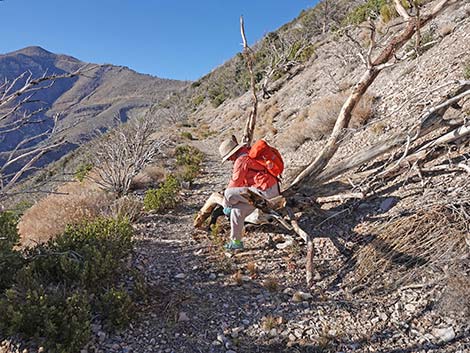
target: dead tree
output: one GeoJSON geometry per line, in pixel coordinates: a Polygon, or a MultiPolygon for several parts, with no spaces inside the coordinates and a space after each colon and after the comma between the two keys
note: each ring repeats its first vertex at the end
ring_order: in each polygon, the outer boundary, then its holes
{"type": "MultiPolygon", "coordinates": [[[[40,104],[41,102],[35,99],[35,95],[40,91],[46,90],[54,85],[55,81],[65,79],[73,78],[93,69],[95,67],[83,67],[74,72],[60,75],[55,74],[49,75],[45,74],[38,78],[34,78],[31,72],[25,72],[11,81],[5,80],[0,86],[0,139],[4,140],[10,135],[29,125],[46,124],[50,125],[46,131],[39,132],[18,142],[15,146],[4,151],[0,155],[0,202],[21,191],[13,191],[15,186],[22,177],[27,173],[37,169],[36,164],[46,153],[58,149],[66,143],[66,129],[60,127],[60,114],[50,117],[41,114],[47,110],[44,106],[30,111],[27,106],[34,103],[40,104]]],[[[20,193],[29,192],[33,190],[24,190],[20,193]]]]}
{"type": "Polygon", "coordinates": [[[285,32],[280,34],[273,33],[268,35],[264,40],[269,61],[269,63],[264,70],[263,80],[261,82],[261,89],[263,93],[263,98],[267,99],[274,93],[270,86],[273,80],[276,75],[284,75],[290,72],[292,69],[301,65],[300,57],[311,44],[309,38],[300,31],[293,29],[289,32],[285,32]]]}
{"type": "Polygon", "coordinates": [[[240,29],[244,47],[243,52],[243,57],[244,55],[246,65],[250,75],[250,85],[251,89],[253,106],[249,116],[246,122],[245,127],[243,133],[242,142],[248,145],[251,145],[256,124],[258,104],[258,100],[256,86],[254,71],[253,66],[254,60],[253,53],[252,49],[248,46],[245,33],[243,17],[241,15],[240,20],[240,29]]]}
{"type": "Polygon", "coordinates": [[[125,195],[129,191],[132,179],[159,153],[166,144],[166,140],[160,139],[154,139],[152,135],[157,131],[157,127],[154,122],[148,115],[144,117],[135,119],[118,127],[112,131],[102,136],[98,139],[94,149],[94,158],[93,163],[95,167],[96,176],[91,177],[99,186],[105,190],[113,192],[120,196],[125,195]]]}
{"type": "MultiPolygon", "coordinates": [[[[391,176],[407,157],[409,162],[418,160],[424,157],[430,149],[442,143],[466,137],[469,133],[468,122],[464,122],[425,145],[415,151],[409,148],[411,142],[425,135],[442,127],[444,123],[442,117],[446,110],[465,96],[470,95],[470,87],[468,81],[457,82],[458,89],[436,107],[424,113],[419,123],[410,132],[396,135],[388,141],[383,142],[334,165],[330,166],[330,162],[340,146],[344,130],[350,122],[353,110],[369,87],[384,69],[393,65],[398,61],[396,54],[420,29],[446,7],[457,0],[441,0],[428,12],[411,16],[401,7],[396,8],[406,22],[404,28],[387,42],[377,54],[376,37],[374,23],[370,21],[368,27],[370,34],[368,50],[361,55],[366,68],[360,79],[352,89],[339,114],[332,132],[321,151],[294,179],[275,202],[266,204],[265,200],[251,193],[247,197],[253,205],[269,213],[273,213],[282,217],[299,236],[307,242],[307,257],[306,264],[307,284],[311,285],[313,277],[313,242],[314,234],[309,234],[300,228],[293,209],[288,205],[296,203],[291,201],[297,199],[300,190],[304,188],[315,188],[320,189],[334,178],[377,158],[394,149],[405,146],[405,152],[390,166],[386,166],[379,170],[372,171],[368,174],[381,173],[382,177],[391,176]]],[[[197,224],[202,223],[204,216],[197,217],[197,224]]],[[[207,212],[210,207],[209,199],[204,208],[207,212]]],[[[358,196],[365,195],[367,189],[358,196]]]]}

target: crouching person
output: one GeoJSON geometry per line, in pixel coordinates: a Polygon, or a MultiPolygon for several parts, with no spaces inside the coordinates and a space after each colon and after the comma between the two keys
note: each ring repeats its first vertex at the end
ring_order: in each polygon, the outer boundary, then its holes
{"type": "Polygon", "coordinates": [[[272,198],[280,194],[279,186],[277,178],[270,173],[265,167],[253,159],[249,157],[249,147],[242,143],[240,145],[234,136],[224,141],[220,144],[219,151],[223,162],[229,160],[233,162],[233,169],[231,179],[224,193],[223,208],[224,206],[224,213],[230,217],[231,232],[230,233],[230,241],[224,247],[229,250],[243,249],[243,243],[242,238],[244,227],[244,221],[247,216],[252,213],[255,209],[242,194],[246,193],[248,189],[267,199],[272,198]]]}

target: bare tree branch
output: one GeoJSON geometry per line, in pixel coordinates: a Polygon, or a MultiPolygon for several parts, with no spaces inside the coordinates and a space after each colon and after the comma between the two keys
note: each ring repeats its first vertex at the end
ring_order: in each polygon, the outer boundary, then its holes
{"type": "Polygon", "coordinates": [[[253,68],[253,53],[250,47],[248,46],[245,34],[244,23],[242,15],[240,18],[240,29],[244,47],[243,53],[245,60],[246,65],[248,70],[250,74],[250,81],[252,96],[253,106],[249,116],[246,122],[241,142],[251,145],[253,137],[255,127],[256,123],[257,113],[258,99],[256,89],[255,78],[253,68]]]}
{"type": "Polygon", "coordinates": [[[95,151],[94,163],[97,176],[92,179],[104,189],[122,195],[126,194],[129,190],[131,184],[132,178],[138,174],[153,158],[156,154],[160,153],[163,147],[167,144],[167,140],[156,140],[152,138],[152,134],[157,130],[157,127],[148,116],[131,121],[119,127],[113,131],[101,137],[98,141],[95,151]]]}

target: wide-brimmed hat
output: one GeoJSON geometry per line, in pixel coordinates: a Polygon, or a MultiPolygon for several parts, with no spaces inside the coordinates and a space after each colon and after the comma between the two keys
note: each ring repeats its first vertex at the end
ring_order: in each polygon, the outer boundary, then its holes
{"type": "Polygon", "coordinates": [[[223,162],[230,158],[230,157],[240,149],[246,145],[245,143],[238,143],[235,136],[232,135],[232,137],[223,141],[220,145],[219,148],[219,152],[222,158],[223,162]]]}

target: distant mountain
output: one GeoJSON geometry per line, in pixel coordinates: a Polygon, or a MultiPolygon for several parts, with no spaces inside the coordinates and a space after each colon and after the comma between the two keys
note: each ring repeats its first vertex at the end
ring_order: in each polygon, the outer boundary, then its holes
{"type": "MultiPolygon", "coordinates": [[[[31,72],[33,77],[39,77],[45,74],[64,74],[73,72],[87,65],[96,67],[79,77],[57,80],[52,87],[40,91],[33,97],[37,102],[23,108],[30,111],[40,106],[46,108],[44,115],[38,119],[58,113],[61,115],[61,127],[71,127],[67,132],[67,139],[68,143],[62,150],[50,155],[48,159],[43,160],[43,164],[56,159],[77,146],[91,139],[95,131],[105,131],[116,124],[116,117],[123,121],[133,117],[145,111],[152,105],[164,99],[172,92],[178,91],[187,85],[187,82],[159,78],[150,75],[140,74],[126,67],[110,65],[95,65],[86,63],[70,56],[52,53],[40,47],[32,46],[6,54],[0,55],[0,80],[13,80],[24,72],[31,72]]],[[[16,132],[1,136],[0,143],[0,153],[9,150],[20,141],[28,137],[47,130],[50,124],[38,124],[28,125],[16,132]]]]}

